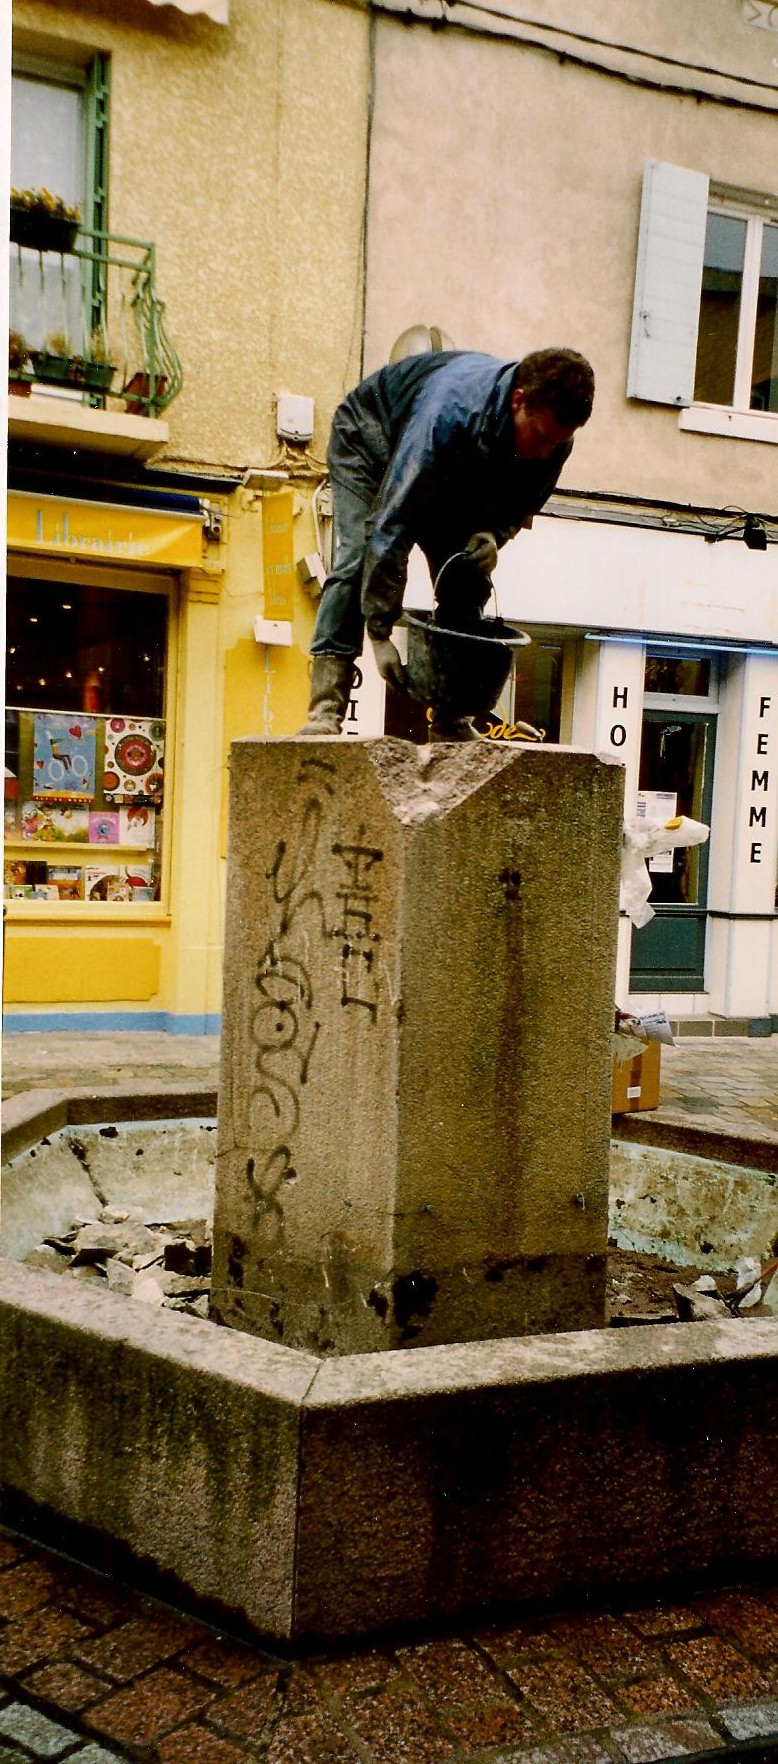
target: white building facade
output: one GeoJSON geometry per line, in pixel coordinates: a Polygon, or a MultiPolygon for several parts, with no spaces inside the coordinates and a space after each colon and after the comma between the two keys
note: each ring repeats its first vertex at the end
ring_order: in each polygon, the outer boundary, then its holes
{"type": "MultiPolygon", "coordinates": [[[[769,28],[776,8],[758,14],[739,0],[651,0],[628,16],[610,0],[546,0],[535,6],[385,0],[376,10],[367,248],[365,372],[387,359],[394,339],[411,323],[439,324],[458,344],[510,358],[549,344],[577,347],[594,362],[598,386],[595,410],[545,511],[503,551],[494,579],[499,611],[532,632],[533,649],[520,652],[512,714],[545,727],[548,739],[589,747],[625,765],[625,813],[656,818],[682,812],[711,826],[709,844],[651,861],[653,921],[639,931],[622,919],[616,1001],[625,1009],[665,1008],[672,1019],[712,1032],[766,1034],[778,1029],[778,343],[778,32],[769,28]]],[[[424,563],[414,556],[405,604],[431,604],[424,563]]]]}

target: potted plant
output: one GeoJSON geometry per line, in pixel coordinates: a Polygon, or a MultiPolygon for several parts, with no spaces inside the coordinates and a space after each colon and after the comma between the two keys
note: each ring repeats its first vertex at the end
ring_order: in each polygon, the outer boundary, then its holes
{"type": "Polygon", "coordinates": [[[30,354],[35,379],[42,382],[63,385],[68,383],[71,358],[71,351],[67,336],[63,333],[51,333],[46,338],[43,350],[33,350],[30,354]]]}
{"type": "Polygon", "coordinates": [[[41,251],[55,251],[63,254],[73,250],[80,226],[80,211],[78,206],[67,204],[64,199],[43,189],[11,190],[10,217],[10,236],[12,242],[41,251]]]}
{"type": "Polygon", "coordinates": [[[88,356],[82,362],[84,376],[83,383],[87,390],[104,395],[108,392],[116,372],[116,364],[110,362],[107,340],[103,326],[96,326],[90,335],[88,356]]]}
{"type": "Polygon", "coordinates": [[[10,329],[9,334],[8,365],[8,381],[9,393],[28,397],[31,390],[31,376],[26,370],[29,359],[29,350],[26,340],[20,332],[10,329]]]}
{"type": "Polygon", "coordinates": [[[47,336],[44,349],[31,352],[34,379],[45,383],[62,385],[103,396],[108,392],[117,367],[107,359],[107,348],[102,331],[98,328],[91,334],[88,353],[83,354],[73,351],[66,333],[52,333],[47,336]]]}

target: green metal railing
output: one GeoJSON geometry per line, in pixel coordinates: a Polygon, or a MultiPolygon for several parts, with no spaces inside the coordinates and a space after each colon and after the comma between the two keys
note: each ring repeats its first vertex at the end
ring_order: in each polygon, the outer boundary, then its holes
{"type": "Polygon", "coordinates": [[[82,226],[71,249],[59,250],[44,239],[41,244],[11,242],[10,249],[10,326],[26,343],[26,361],[16,378],[33,385],[81,394],[82,402],[98,407],[116,407],[119,400],[129,413],[156,416],[168,406],[183,387],[181,362],[166,327],[164,305],[156,291],[155,244],[82,226]]]}

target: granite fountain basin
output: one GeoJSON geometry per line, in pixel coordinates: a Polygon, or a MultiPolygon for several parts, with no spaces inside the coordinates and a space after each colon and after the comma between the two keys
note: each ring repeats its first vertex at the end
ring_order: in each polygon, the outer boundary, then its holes
{"type": "MultiPolygon", "coordinates": [[[[687,1575],[744,1573],[778,1555],[774,1468],[778,1443],[778,1321],[729,1319],[665,1329],[594,1330],[323,1359],[172,1312],[148,1311],[99,1286],[56,1277],[20,1264],[29,1239],[59,1229],[75,1216],[94,1217],[106,1203],[131,1200],[157,1220],[207,1212],[216,1096],[138,1086],[118,1092],[27,1093],[4,1107],[3,1259],[0,1268],[0,1511],[8,1524],[25,1524],[87,1558],[151,1579],[174,1595],[278,1641],[352,1637],[410,1623],[440,1623],[533,1600],[653,1584],[687,1575]]],[[[663,1248],[675,1243],[680,1214],[668,1201],[677,1184],[665,1159],[665,1191],[629,1149],[613,1197],[619,1230],[639,1235],[660,1206],[663,1248]]],[[[729,1200],[707,1224],[721,1233],[723,1265],[742,1229],[745,1190],[759,1190],[750,1241],[760,1255],[775,1227],[775,1179],[765,1172],[727,1174],[729,1200]]],[[[684,1208],[698,1227],[704,1202],[699,1197],[684,1208]]],[[[688,1259],[700,1259],[699,1232],[688,1259]]]]}

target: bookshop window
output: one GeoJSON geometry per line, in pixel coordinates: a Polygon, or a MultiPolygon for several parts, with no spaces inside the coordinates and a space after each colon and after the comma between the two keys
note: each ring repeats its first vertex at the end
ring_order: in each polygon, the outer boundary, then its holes
{"type": "Polygon", "coordinates": [[[144,902],[159,899],[161,838],[165,801],[165,672],[168,608],[167,594],[11,576],[8,580],[7,619],[4,894],[6,899],[144,902]]]}

